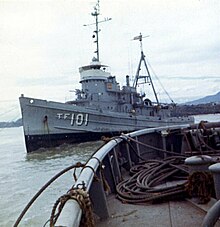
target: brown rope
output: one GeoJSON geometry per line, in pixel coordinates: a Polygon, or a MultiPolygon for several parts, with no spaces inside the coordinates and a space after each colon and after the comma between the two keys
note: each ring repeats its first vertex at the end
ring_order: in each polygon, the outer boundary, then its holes
{"type": "Polygon", "coordinates": [[[210,199],[214,192],[214,184],[212,175],[208,172],[204,172],[198,171],[191,174],[188,179],[187,190],[189,195],[194,197],[198,197],[199,201],[199,203],[203,204],[209,202],[210,199]]]}
{"type": "Polygon", "coordinates": [[[95,227],[95,224],[92,209],[91,201],[89,195],[85,190],[86,189],[72,189],[66,194],[60,197],[55,203],[52,210],[50,220],[50,227],[54,227],[57,220],[66,202],[70,199],[77,201],[77,202],[82,210],[82,216],[80,225],[81,227],[85,226],[90,227],[95,227]],[[56,212],[57,210],[57,214],[56,212]]]}

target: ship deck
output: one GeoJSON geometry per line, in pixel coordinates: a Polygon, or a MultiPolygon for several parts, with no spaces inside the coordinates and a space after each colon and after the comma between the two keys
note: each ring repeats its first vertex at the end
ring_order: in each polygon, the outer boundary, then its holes
{"type": "MultiPolygon", "coordinates": [[[[149,204],[151,203],[141,205],[125,204],[117,199],[112,195],[108,197],[109,213],[110,217],[106,220],[98,220],[96,224],[97,227],[102,227],[109,226],[107,227],[124,226],[128,227],[131,226],[146,227],[144,226],[153,227],[174,227],[197,226],[202,226],[203,219],[208,209],[213,205],[215,201],[211,200],[208,204],[204,205],[200,205],[195,203],[191,200],[177,201],[171,201],[158,204],[149,204]]],[[[220,227],[220,220],[216,223],[215,227],[220,227]]]]}

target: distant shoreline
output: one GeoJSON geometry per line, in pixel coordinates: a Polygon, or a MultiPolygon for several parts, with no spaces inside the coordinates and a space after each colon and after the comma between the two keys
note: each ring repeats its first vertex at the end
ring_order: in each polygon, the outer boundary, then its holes
{"type": "Polygon", "coordinates": [[[220,104],[212,103],[207,103],[207,104],[189,105],[178,105],[176,106],[174,111],[172,112],[172,116],[181,116],[198,115],[209,114],[213,114],[220,113],[220,104]]]}
{"type": "Polygon", "coordinates": [[[15,121],[5,122],[0,122],[0,128],[8,128],[17,127],[21,127],[22,125],[22,119],[21,118],[15,121]]]}

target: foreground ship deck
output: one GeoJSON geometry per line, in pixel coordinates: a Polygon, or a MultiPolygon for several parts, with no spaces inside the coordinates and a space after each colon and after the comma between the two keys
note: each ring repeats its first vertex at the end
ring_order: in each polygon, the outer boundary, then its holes
{"type": "MultiPolygon", "coordinates": [[[[214,186],[212,173],[209,170],[208,166],[220,165],[220,122],[212,123],[201,122],[200,124],[184,126],[186,125],[153,128],[136,131],[128,134],[124,134],[118,137],[106,138],[107,143],[95,152],[85,164],[80,163],[66,168],[54,177],[50,183],[62,174],[71,169],[81,168],[80,173],[71,189],[60,197],[56,201],[51,212],[50,221],[50,226],[81,226],[105,226],[131,226],[135,225],[140,226],[163,226],[167,227],[198,226],[208,227],[215,226],[206,223],[215,223],[220,215],[219,185],[214,186]],[[194,164],[189,164],[193,155],[194,164]]],[[[20,216],[14,226],[17,226],[23,216],[31,204],[30,202],[20,216]]],[[[218,220],[216,226],[220,226],[218,220]]]]}
{"type": "MultiPolygon", "coordinates": [[[[108,204],[110,216],[108,220],[97,221],[96,226],[101,227],[109,226],[107,227],[125,226],[130,227],[134,226],[143,227],[179,227],[192,226],[197,227],[201,226],[208,209],[214,204],[214,200],[205,206],[199,206],[198,204],[194,204],[190,201],[171,201],[163,203],[157,204],[147,204],[143,205],[123,204],[113,196],[108,198],[108,204]]],[[[215,225],[215,227],[220,227],[220,219],[215,225]]]]}

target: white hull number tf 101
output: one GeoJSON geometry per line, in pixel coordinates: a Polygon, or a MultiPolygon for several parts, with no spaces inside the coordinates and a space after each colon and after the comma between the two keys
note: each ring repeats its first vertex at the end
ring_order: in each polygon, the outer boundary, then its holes
{"type": "Polygon", "coordinates": [[[89,115],[87,114],[79,113],[75,114],[77,113],[57,113],[57,115],[58,119],[62,119],[67,120],[65,119],[70,119],[70,124],[72,125],[77,124],[75,125],[80,126],[84,125],[86,126],[88,125],[88,121],[89,115]]]}

